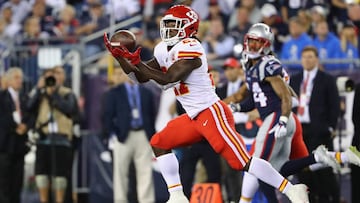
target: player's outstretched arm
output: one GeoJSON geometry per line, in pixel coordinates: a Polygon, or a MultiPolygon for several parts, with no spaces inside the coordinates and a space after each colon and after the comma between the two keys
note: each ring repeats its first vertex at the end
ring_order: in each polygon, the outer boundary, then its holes
{"type": "Polygon", "coordinates": [[[155,80],[155,81],[161,85],[165,85],[167,84],[176,82],[181,80],[185,80],[190,73],[195,69],[201,66],[203,64],[202,63],[200,58],[196,58],[192,59],[185,59],[179,60],[174,63],[169,68],[166,72],[164,72],[158,69],[156,69],[148,65],[143,63],[139,63],[137,66],[140,72],[146,76],[147,78],[155,80]]]}
{"type": "Polygon", "coordinates": [[[266,77],[265,80],[269,82],[277,95],[281,100],[281,104],[282,116],[284,116],[289,117],[291,110],[292,106],[291,99],[291,93],[287,85],[280,76],[273,76],[269,77],[266,77]]]}
{"type": "Polygon", "coordinates": [[[233,94],[229,96],[222,100],[227,104],[234,103],[239,103],[245,99],[248,95],[249,92],[248,91],[246,84],[244,83],[239,89],[238,91],[233,94]]]}
{"type": "Polygon", "coordinates": [[[286,128],[287,124],[291,111],[292,105],[291,98],[291,94],[289,89],[287,85],[284,81],[279,75],[275,75],[275,76],[266,77],[264,80],[270,83],[273,89],[277,95],[281,100],[281,115],[279,118],[278,122],[269,132],[269,134],[274,133],[275,138],[281,138],[287,135],[287,130],[286,128]]]}
{"type": "MultiPolygon", "coordinates": [[[[138,48],[135,52],[131,53],[126,47],[122,46],[113,47],[110,42],[108,38],[107,33],[104,33],[104,42],[108,50],[112,55],[119,63],[122,68],[126,74],[129,74],[134,73],[137,80],[137,81],[141,83],[149,81],[149,78],[145,75],[140,72],[136,65],[141,64],[145,65],[144,62],[141,61],[140,57],[141,47],[138,48]]],[[[150,60],[145,64],[148,66],[152,68],[160,70],[160,67],[158,63],[155,58],[154,58],[150,60]]]]}

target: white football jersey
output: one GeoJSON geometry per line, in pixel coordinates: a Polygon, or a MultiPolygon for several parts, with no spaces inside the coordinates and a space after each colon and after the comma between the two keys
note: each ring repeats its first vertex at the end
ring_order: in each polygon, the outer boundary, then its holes
{"type": "Polygon", "coordinates": [[[200,58],[202,61],[202,65],[196,69],[193,70],[185,80],[178,83],[173,86],[174,90],[177,100],[180,102],[190,118],[196,117],[198,113],[209,107],[219,100],[219,98],[215,92],[215,88],[210,75],[208,72],[208,65],[205,52],[199,41],[195,39],[191,38],[186,38],[179,42],[175,45],[168,51],[167,46],[164,42],[160,42],[154,49],[154,55],[156,59],[163,71],[167,71],[171,66],[175,62],[182,59],[187,59],[200,58]]]}

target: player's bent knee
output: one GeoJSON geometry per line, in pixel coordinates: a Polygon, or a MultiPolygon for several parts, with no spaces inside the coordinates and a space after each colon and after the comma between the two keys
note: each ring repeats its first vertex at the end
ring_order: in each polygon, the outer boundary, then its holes
{"type": "Polygon", "coordinates": [[[157,135],[159,134],[156,134],[151,138],[150,142],[150,146],[151,145],[153,149],[172,150],[171,149],[171,148],[170,144],[165,142],[160,139],[161,136],[157,135]]]}
{"type": "Polygon", "coordinates": [[[58,176],[54,178],[53,183],[53,189],[56,190],[65,190],[65,189],[67,186],[67,181],[65,177],[62,177],[58,176]]]}
{"type": "Polygon", "coordinates": [[[159,140],[158,136],[155,135],[157,134],[153,135],[151,139],[150,140],[150,145],[153,147],[157,147],[157,142],[158,144],[159,140]]]}
{"type": "Polygon", "coordinates": [[[47,175],[36,175],[35,177],[35,181],[38,188],[45,188],[49,187],[49,180],[47,175]]]}

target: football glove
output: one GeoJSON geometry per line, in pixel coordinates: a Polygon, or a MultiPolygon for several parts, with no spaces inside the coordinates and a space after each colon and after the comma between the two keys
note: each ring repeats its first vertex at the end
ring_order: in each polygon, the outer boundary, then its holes
{"type": "Polygon", "coordinates": [[[286,136],[287,132],[287,124],[288,118],[285,116],[280,116],[279,122],[269,131],[270,135],[272,133],[274,133],[274,137],[277,138],[281,138],[286,136]]]}
{"type": "Polygon", "coordinates": [[[112,55],[114,57],[117,59],[120,57],[125,58],[130,61],[130,62],[132,65],[136,65],[140,63],[141,59],[140,60],[141,47],[138,47],[135,52],[131,53],[126,47],[122,45],[115,47],[112,46],[111,43],[108,38],[107,33],[104,33],[104,42],[107,49],[112,55]]]}

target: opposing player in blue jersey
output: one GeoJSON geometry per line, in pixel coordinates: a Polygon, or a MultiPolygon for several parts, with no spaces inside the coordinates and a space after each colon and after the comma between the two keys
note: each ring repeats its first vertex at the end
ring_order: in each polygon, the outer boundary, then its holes
{"type": "MultiPolygon", "coordinates": [[[[248,106],[249,110],[255,108],[259,111],[263,124],[260,128],[257,135],[256,140],[255,150],[253,155],[269,161],[278,171],[284,163],[289,160],[289,156],[291,149],[291,141],[296,129],[294,117],[291,112],[292,105],[291,100],[291,93],[287,85],[284,81],[284,73],[282,64],[276,57],[272,55],[271,46],[274,40],[274,35],[268,25],[261,23],[257,23],[250,28],[244,39],[244,52],[245,60],[243,60],[243,65],[245,69],[247,86],[242,86],[239,92],[241,94],[235,94],[225,100],[224,102],[239,101],[252,94],[253,103],[248,106]]],[[[243,185],[251,184],[255,177],[245,172],[243,185]]],[[[242,105],[242,108],[247,108],[247,105],[242,105]]]]}

